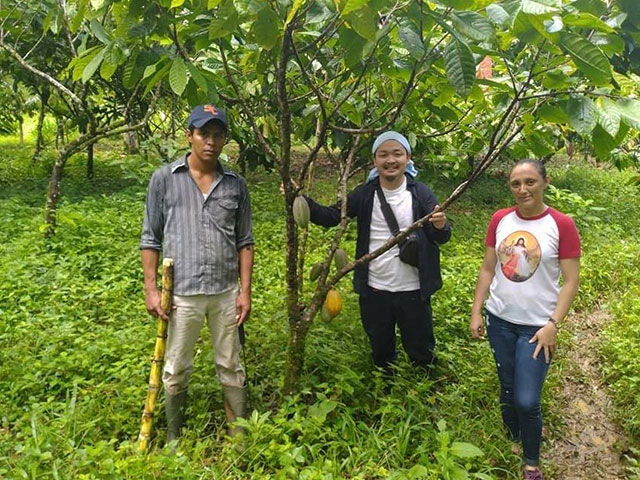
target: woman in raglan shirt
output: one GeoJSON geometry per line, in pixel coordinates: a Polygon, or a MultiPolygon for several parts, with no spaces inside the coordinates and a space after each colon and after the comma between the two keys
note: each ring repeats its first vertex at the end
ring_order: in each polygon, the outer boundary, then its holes
{"type": "Polygon", "coordinates": [[[568,312],[579,286],[579,258],[581,254],[580,240],[573,219],[544,204],[544,192],[549,183],[544,166],[535,160],[526,159],[518,162],[510,171],[509,184],[516,206],[496,211],[490,222],[485,240],[486,248],[476,287],[470,322],[471,336],[477,339],[484,338],[483,303],[489,294],[486,306],[486,323],[487,333],[495,359],[501,387],[500,401],[503,419],[510,439],[516,444],[521,442],[524,461],[524,478],[528,480],[544,480],[538,465],[542,426],[540,403],[541,389],[551,360],[555,352],[557,332],[560,324],[568,312]],[[560,287],[560,275],[564,279],[560,287]]]}

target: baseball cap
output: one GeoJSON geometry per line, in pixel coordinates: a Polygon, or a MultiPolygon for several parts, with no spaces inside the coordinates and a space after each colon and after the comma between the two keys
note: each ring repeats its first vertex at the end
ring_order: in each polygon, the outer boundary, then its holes
{"type": "Polygon", "coordinates": [[[221,109],[209,104],[196,106],[190,113],[187,123],[188,128],[194,127],[195,128],[200,128],[208,122],[212,120],[219,120],[227,130],[228,124],[226,113],[221,109]]]}

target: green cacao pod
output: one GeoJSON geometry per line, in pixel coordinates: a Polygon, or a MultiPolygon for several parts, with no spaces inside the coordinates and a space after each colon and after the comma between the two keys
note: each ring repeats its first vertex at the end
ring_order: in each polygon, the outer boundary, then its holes
{"type": "Polygon", "coordinates": [[[332,318],[338,315],[342,309],[343,303],[341,295],[335,288],[331,288],[327,294],[323,307],[326,308],[328,315],[332,318]]]}
{"type": "Polygon", "coordinates": [[[321,263],[315,263],[311,268],[309,277],[311,282],[312,281],[316,281],[319,277],[322,271],[322,268],[323,264],[321,263]]]}
{"type": "Polygon", "coordinates": [[[293,213],[294,219],[298,225],[302,228],[306,228],[308,226],[310,217],[310,212],[308,204],[306,200],[303,196],[298,196],[294,199],[293,206],[293,213]]]}
{"type": "Polygon", "coordinates": [[[328,322],[333,318],[330,316],[325,304],[324,303],[321,309],[321,318],[326,322],[328,322]]]}
{"type": "Polygon", "coordinates": [[[337,270],[342,270],[348,263],[348,258],[347,254],[344,250],[340,249],[335,250],[334,259],[334,263],[336,267],[337,270]]]}

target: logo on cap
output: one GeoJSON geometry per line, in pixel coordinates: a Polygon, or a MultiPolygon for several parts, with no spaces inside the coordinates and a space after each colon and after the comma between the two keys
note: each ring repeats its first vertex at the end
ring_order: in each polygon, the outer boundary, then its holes
{"type": "Polygon", "coordinates": [[[218,113],[217,109],[212,105],[204,105],[203,108],[204,111],[213,115],[217,115],[218,113]]]}

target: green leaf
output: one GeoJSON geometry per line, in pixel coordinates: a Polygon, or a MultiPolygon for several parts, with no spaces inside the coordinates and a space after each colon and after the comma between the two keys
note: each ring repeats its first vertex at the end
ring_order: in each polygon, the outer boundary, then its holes
{"type": "Polygon", "coordinates": [[[464,442],[453,442],[450,448],[451,453],[455,456],[461,458],[470,458],[484,456],[483,452],[479,448],[472,444],[464,442]]]}
{"type": "Polygon", "coordinates": [[[560,11],[562,4],[562,0],[522,0],[522,12],[533,15],[544,15],[552,13],[556,13],[560,11]]]}
{"type": "Polygon", "coordinates": [[[473,7],[475,2],[472,0],[437,0],[437,2],[448,7],[453,8],[457,10],[465,10],[473,7]]]}
{"type": "Polygon", "coordinates": [[[180,57],[175,57],[171,66],[169,74],[169,82],[170,86],[173,91],[177,96],[181,96],[186,86],[188,78],[187,77],[187,69],[183,59],[180,57]]]}
{"type": "Polygon", "coordinates": [[[304,2],[304,0],[294,0],[294,1],[285,21],[285,25],[288,25],[293,19],[304,2]]]}
{"type": "Polygon", "coordinates": [[[222,38],[232,33],[238,25],[239,21],[238,13],[236,10],[232,0],[223,0],[219,6],[216,13],[216,17],[212,19],[209,28],[209,38],[212,39],[222,38]]]}
{"type": "Polygon", "coordinates": [[[170,8],[176,8],[182,6],[185,2],[185,0],[171,0],[170,8]]]}
{"type": "Polygon", "coordinates": [[[585,38],[579,35],[570,33],[566,33],[562,35],[560,43],[569,54],[576,65],[585,76],[596,85],[605,85],[610,82],[612,75],[611,66],[607,58],[598,47],[594,45],[585,38]]]}
{"type": "Polygon", "coordinates": [[[480,41],[488,41],[494,37],[494,29],[490,22],[484,17],[476,12],[466,11],[453,14],[452,19],[453,25],[464,35],[473,40],[480,41]]]}
{"type": "Polygon", "coordinates": [[[571,3],[571,7],[579,11],[584,12],[590,13],[598,17],[605,15],[607,11],[607,7],[602,0],[578,0],[571,3]]]}
{"type": "Polygon", "coordinates": [[[473,54],[467,44],[457,40],[452,40],[446,47],[444,53],[444,58],[446,74],[450,84],[453,85],[459,95],[466,98],[473,86],[475,79],[475,63],[473,54]]]}
{"type": "Polygon", "coordinates": [[[364,6],[349,16],[349,22],[355,31],[362,37],[372,42],[375,42],[377,30],[377,14],[368,6],[364,6]]]}
{"type": "Polygon", "coordinates": [[[410,24],[406,23],[399,26],[398,32],[399,36],[405,47],[408,50],[412,57],[418,60],[422,58],[425,52],[424,46],[418,32],[410,24]]]}
{"type": "Polygon", "coordinates": [[[166,62],[162,68],[154,73],[148,81],[142,96],[145,96],[166,74],[172,66],[172,62],[166,62]]]}
{"type": "Polygon", "coordinates": [[[339,35],[338,40],[345,52],[344,57],[344,61],[347,67],[352,67],[357,64],[362,60],[362,55],[363,49],[367,41],[359,35],[353,30],[344,26],[339,29],[339,35]]]}
{"type": "Polygon", "coordinates": [[[419,464],[415,464],[407,473],[407,477],[411,479],[422,479],[430,477],[429,470],[424,466],[419,464]]]}
{"type": "Polygon", "coordinates": [[[606,160],[610,157],[612,151],[617,145],[614,138],[608,133],[598,124],[594,129],[592,133],[592,143],[594,152],[599,159],[606,160]]]}
{"type": "Polygon", "coordinates": [[[599,48],[607,55],[610,56],[623,53],[625,46],[625,40],[617,34],[605,34],[598,32],[594,32],[590,37],[590,41],[599,48]]]}
{"type": "Polygon", "coordinates": [[[455,91],[454,87],[449,84],[445,84],[444,87],[437,97],[433,101],[433,105],[437,107],[441,107],[448,103],[454,95],[455,91]]]}
{"type": "Polygon", "coordinates": [[[262,48],[270,49],[274,47],[278,41],[280,30],[280,20],[274,11],[270,8],[265,8],[258,16],[252,27],[252,31],[255,36],[256,41],[262,48]]]}
{"type": "MultiPolygon", "coordinates": [[[[76,12],[69,24],[71,33],[76,33],[79,29],[85,17],[88,4],[88,0],[79,0],[77,3],[76,12]]],[[[43,27],[43,31],[47,31],[44,29],[43,27]]]]}
{"type": "Polygon", "coordinates": [[[611,137],[615,137],[619,131],[621,119],[621,114],[618,110],[615,103],[610,99],[602,97],[596,100],[597,112],[597,122],[611,137]]]}
{"type": "Polygon", "coordinates": [[[500,5],[496,4],[492,4],[486,7],[487,18],[488,16],[489,20],[496,24],[501,26],[505,26],[509,24],[511,20],[511,15],[500,5]]]}
{"type": "Polygon", "coordinates": [[[95,19],[90,20],[90,28],[92,32],[98,40],[104,44],[108,44],[112,42],[113,39],[111,37],[105,30],[102,24],[95,19]]]}
{"type": "Polygon", "coordinates": [[[540,107],[537,112],[537,116],[543,121],[547,123],[562,124],[569,124],[570,120],[567,114],[564,110],[557,106],[545,104],[540,107]]]}
{"type": "Polygon", "coordinates": [[[86,67],[98,52],[99,46],[95,46],[88,49],[82,52],[79,57],[74,58],[69,65],[73,65],[72,79],[74,82],[80,80],[86,67]]]}
{"type": "Polygon", "coordinates": [[[596,126],[596,110],[595,103],[590,99],[586,97],[577,97],[571,99],[566,102],[566,111],[569,117],[571,125],[580,135],[585,136],[589,135],[596,126]]]}
{"type": "Polygon", "coordinates": [[[206,79],[197,67],[191,63],[188,63],[187,66],[190,76],[194,80],[198,87],[206,93],[208,90],[208,84],[206,79]]]}
{"type": "Polygon", "coordinates": [[[341,12],[341,17],[345,17],[351,13],[359,10],[364,7],[368,5],[368,0],[347,0],[341,12]]]}
{"type": "Polygon", "coordinates": [[[582,12],[578,13],[566,14],[563,18],[564,23],[568,25],[591,29],[598,30],[607,33],[615,33],[615,29],[611,27],[599,18],[589,13],[582,12]]]}
{"type": "Polygon", "coordinates": [[[91,78],[100,65],[104,58],[106,52],[107,46],[98,51],[97,53],[86,66],[82,72],[82,82],[85,83],[91,78]]]}
{"type": "Polygon", "coordinates": [[[318,418],[323,422],[326,420],[326,416],[334,410],[338,405],[337,401],[329,400],[324,400],[313,404],[310,406],[308,412],[310,416],[318,418]]]}
{"type": "Polygon", "coordinates": [[[101,77],[106,80],[109,80],[115,72],[119,64],[118,57],[115,50],[118,47],[112,46],[107,47],[107,51],[99,71],[101,77]]]}
{"type": "Polygon", "coordinates": [[[633,99],[621,99],[616,102],[616,108],[619,112],[624,123],[630,127],[636,130],[640,130],[640,101],[633,99]]]}

